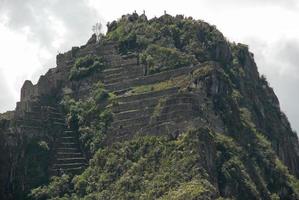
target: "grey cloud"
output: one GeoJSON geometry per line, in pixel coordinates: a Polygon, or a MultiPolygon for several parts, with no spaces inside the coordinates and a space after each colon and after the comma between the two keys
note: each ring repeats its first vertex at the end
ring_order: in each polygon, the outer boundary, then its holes
{"type": "Polygon", "coordinates": [[[282,39],[272,44],[268,45],[257,39],[251,39],[249,43],[252,48],[254,52],[257,64],[261,73],[265,74],[267,78],[274,90],[280,101],[281,106],[282,110],[286,113],[291,123],[293,129],[299,133],[299,105],[298,107],[299,97],[298,89],[299,83],[299,40],[293,39],[282,39]],[[286,68],[287,70],[282,73],[280,71],[281,68],[286,68]],[[267,53],[264,53],[266,49],[267,53]]]}
{"type": "Polygon", "coordinates": [[[44,0],[3,0],[0,9],[0,13],[4,13],[8,18],[8,22],[7,24],[10,28],[19,32],[23,31],[27,26],[32,34],[31,39],[36,41],[43,47],[48,49],[52,47],[51,44],[57,36],[51,25],[51,16],[62,23],[66,31],[65,43],[62,44],[63,48],[60,50],[67,50],[72,45],[77,44],[81,44],[86,41],[91,33],[91,28],[94,23],[100,20],[98,13],[93,8],[89,7],[85,0],[54,0],[50,1],[44,0]]]}
{"type": "MultiPolygon", "coordinates": [[[[20,33],[24,33],[24,31],[29,30],[29,41],[39,45],[40,49],[46,50],[51,54],[51,59],[38,58],[42,65],[36,72],[31,72],[33,75],[32,79],[35,83],[41,74],[45,73],[50,68],[55,67],[55,56],[58,51],[63,52],[69,50],[72,46],[81,45],[85,43],[93,32],[91,31],[92,25],[101,20],[99,15],[94,8],[89,7],[87,0],[24,0],[0,0],[0,20],[4,15],[7,20],[5,26],[11,30],[20,33]],[[61,23],[62,27],[65,32],[62,38],[62,42],[60,45],[59,49],[53,46],[53,42],[58,38],[57,31],[57,27],[53,26],[53,21],[61,23]]],[[[1,78],[0,89],[1,93],[6,95],[1,95],[0,100],[0,112],[8,108],[13,108],[15,104],[13,95],[9,93],[7,84],[1,78]]],[[[21,86],[25,78],[20,78],[16,84],[21,86]]],[[[63,30],[58,30],[60,32],[63,30]]],[[[18,48],[17,46],[13,48],[18,48]]]]}
{"type": "Polygon", "coordinates": [[[277,86],[279,89],[279,94],[281,98],[282,105],[284,105],[287,113],[294,129],[299,133],[299,108],[298,104],[299,100],[299,94],[298,90],[299,82],[299,41],[294,39],[283,41],[279,41],[275,49],[275,54],[274,54],[281,64],[284,63],[288,68],[290,72],[279,77],[279,85],[277,86]]]}
{"type": "Polygon", "coordinates": [[[298,4],[297,0],[225,0],[227,1],[219,0],[204,0],[206,1],[213,6],[221,5],[222,6],[233,7],[252,6],[258,7],[261,6],[282,6],[290,10],[295,10],[298,8],[298,4]]]}
{"type": "Polygon", "coordinates": [[[297,72],[299,72],[299,41],[293,40],[289,40],[284,42],[283,41],[278,43],[280,43],[278,47],[277,46],[276,56],[279,57],[285,62],[295,69],[296,69],[297,72]]]}
{"type": "Polygon", "coordinates": [[[0,71],[0,92],[1,90],[0,99],[0,113],[7,111],[7,108],[12,108],[15,106],[15,102],[11,100],[14,99],[12,94],[8,86],[5,81],[5,78],[1,70],[0,71]]]}

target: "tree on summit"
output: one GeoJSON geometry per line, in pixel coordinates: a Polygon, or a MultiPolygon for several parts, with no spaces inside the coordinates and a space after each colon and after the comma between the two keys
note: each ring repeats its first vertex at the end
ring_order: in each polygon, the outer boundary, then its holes
{"type": "Polygon", "coordinates": [[[97,41],[99,41],[101,37],[102,25],[100,22],[97,22],[92,28],[92,30],[96,36],[97,41]]]}

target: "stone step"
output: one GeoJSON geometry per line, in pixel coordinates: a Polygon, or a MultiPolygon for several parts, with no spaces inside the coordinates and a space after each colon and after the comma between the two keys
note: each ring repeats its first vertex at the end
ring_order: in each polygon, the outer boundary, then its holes
{"type": "Polygon", "coordinates": [[[56,163],[53,165],[53,169],[64,169],[62,170],[68,169],[80,167],[84,167],[88,165],[84,162],[75,162],[73,163],[66,163],[60,164],[56,163]]]}
{"type": "Polygon", "coordinates": [[[55,107],[51,106],[42,106],[44,109],[49,111],[50,112],[60,113],[60,111],[61,107],[59,106],[55,107]]]}
{"type": "Polygon", "coordinates": [[[124,96],[122,96],[116,99],[119,102],[124,102],[139,101],[143,99],[153,98],[157,97],[166,96],[174,94],[177,94],[179,89],[178,87],[171,87],[173,88],[168,88],[163,90],[147,92],[145,93],[135,94],[124,96]]]}
{"type": "Polygon", "coordinates": [[[130,66],[118,68],[113,68],[109,69],[103,71],[103,78],[106,79],[111,79],[121,77],[125,78],[126,77],[142,76],[143,74],[143,67],[139,65],[132,65],[130,66]],[[111,70],[114,69],[116,70],[111,70]]]}
{"type": "Polygon", "coordinates": [[[72,142],[76,142],[79,140],[75,137],[71,136],[67,136],[63,137],[59,137],[57,140],[58,143],[62,143],[63,141],[63,143],[72,142]]]}
{"type": "Polygon", "coordinates": [[[106,85],[118,83],[130,80],[131,79],[135,79],[135,78],[143,76],[142,72],[140,73],[134,73],[133,75],[133,73],[126,75],[125,74],[111,78],[106,78],[105,76],[105,79],[103,81],[104,84],[106,85]]]}
{"type": "Polygon", "coordinates": [[[80,174],[85,168],[85,166],[81,166],[79,167],[69,168],[61,170],[59,169],[50,169],[50,174],[53,176],[60,176],[63,174],[61,173],[72,174],[80,174]]]}
{"type": "Polygon", "coordinates": [[[61,137],[76,137],[76,133],[72,131],[63,131],[61,135],[61,137]]]}
{"type": "Polygon", "coordinates": [[[181,75],[185,75],[188,74],[195,69],[201,67],[200,65],[196,66],[192,66],[194,67],[189,66],[163,72],[147,76],[141,77],[134,79],[130,80],[120,83],[109,84],[105,85],[105,88],[110,91],[118,90],[127,88],[134,87],[142,85],[148,85],[167,80],[177,77],[181,75]]]}
{"type": "Polygon", "coordinates": [[[105,82],[105,80],[113,79],[121,77],[124,73],[126,71],[122,70],[120,71],[119,71],[115,73],[108,74],[103,76],[103,80],[104,78],[103,82],[105,82]]]}
{"type": "Polygon", "coordinates": [[[64,130],[63,133],[71,134],[75,132],[71,130],[64,130]]]}
{"type": "Polygon", "coordinates": [[[165,98],[169,99],[170,98],[174,98],[173,96],[177,93],[174,91],[170,91],[172,92],[167,92],[163,94],[163,92],[155,93],[151,93],[152,95],[149,94],[145,95],[134,95],[123,97],[118,98],[118,101],[116,100],[117,103],[112,107],[112,111],[115,113],[121,112],[129,110],[145,109],[145,108],[154,106],[161,100],[159,99],[165,98]],[[140,96],[140,98],[137,97],[140,96]]]}
{"type": "Polygon", "coordinates": [[[130,88],[128,88],[126,89],[113,91],[114,94],[118,96],[122,96],[123,95],[132,89],[130,88]]]}
{"type": "Polygon", "coordinates": [[[138,62],[137,58],[131,57],[133,58],[122,59],[124,58],[119,59],[115,59],[108,61],[109,68],[120,67],[125,67],[129,65],[136,65],[138,62]]]}
{"type": "Polygon", "coordinates": [[[74,136],[60,136],[60,139],[78,139],[74,136]]]}
{"type": "Polygon", "coordinates": [[[68,152],[56,152],[56,157],[59,158],[74,158],[82,156],[82,153],[80,152],[76,153],[68,152]]]}
{"type": "Polygon", "coordinates": [[[191,117],[195,117],[198,115],[198,111],[191,110],[193,109],[191,108],[183,108],[175,110],[165,113],[166,114],[160,113],[162,114],[157,117],[153,117],[149,116],[140,117],[140,120],[137,120],[137,118],[133,118],[114,122],[114,125],[112,122],[111,128],[108,130],[112,133],[118,135],[118,134],[122,134],[133,133],[137,131],[147,127],[148,126],[155,126],[155,125],[163,123],[170,120],[171,119],[173,123],[180,122],[180,120],[187,119],[191,117]]]}
{"type": "Polygon", "coordinates": [[[80,152],[79,148],[67,147],[57,147],[56,149],[57,153],[63,154],[64,153],[80,153],[80,152]]]}
{"type": "Polygon", "coordinates": [[[116,113],[113,116],[113,120],[118,121],[118,120],[122,120],[130,118],[135,118],[137,117],[145,114],[150,115],[153,113],[154,109],[154,107],[145,107],[144,109],[140,109],[128,110],[116,113]]]}
{"type": "Polygon", "coordinates": [[[120,73],[124,71],[124,69],[120,67],[116,68],[108,68],[102,71],[103,77],[109,76],[115,74],[120,73]]]}
{"type": "Polygon", "coordinates": [[[59,142],[58,145],[59,148],[64,148],[62,147],[67,148],[75,148],[79,146],[80,145],[76,142],[59,142]]]}
{"type": "Polygon", "coordinates": [[[142,99],[141,98],[137,100],[129,101],[133,99],[123,99],[126,101],[122,102],[119,102],[116,104],[112,106],[112,112],[114,113],[118,113],[130,110],[140,110],[147,109],[149,108],[157,105],[159,101],[161,101],[163,98],[167,100],[167,105],[173,105],[181,103],[190,103],[198,105],[202,102],[195,98],[192,95],[178,94],[174,93],[176,94],[172,94],[164,96],[157,96],[155,95],[142,99]]]}
{"type": "Polygon", "coordinates": [[[57,158],[56,160],[56,164],[64,164],[79,163],[86,163],[86,159],[83,157],[76,157],[74,158],[57,158]]]}

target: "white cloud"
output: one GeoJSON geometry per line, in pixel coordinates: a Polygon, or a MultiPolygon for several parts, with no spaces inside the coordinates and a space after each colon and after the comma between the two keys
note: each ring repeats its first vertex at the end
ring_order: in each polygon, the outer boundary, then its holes
{"type": "Polygon", "coordinates": [[[5,111],[7,110],[7,108],[12,106],[12,102],[13,104],[16,103],[11,101],[14,99],[11,88],[10,88],[5,75],[4,75],[2,70],[0,68],[0,90],[1,94],[0,97],[0,110],[5,111]]]}
{"type": "Polygon", "coordinates": [[[41,64],[38,53],[38,49],[37,45],[33,45],[28,43],[26,39],[26,35],[24,34],[16,33],[11,31],[4,26],[0,26],[0,34],[1,32],[0,41],[0,55],[2,55],[0,61],[0,67],[2,75],[6,77],[6,81],[9,88],[12,91],[14,99],[18,98],[19,94],[18,90],[19,90],[22,83],[18,80],[22,80],[26,79],[31,78],[32,72],[38,69],[41,64]]]}

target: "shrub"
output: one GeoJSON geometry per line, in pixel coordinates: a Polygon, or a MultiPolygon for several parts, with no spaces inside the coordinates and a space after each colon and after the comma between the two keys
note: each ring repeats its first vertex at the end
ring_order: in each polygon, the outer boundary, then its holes
{"type": "Polygon", "coordinates": [[[143,56],[143,61],[148,67],[148,72],[149,74],[153,74],[159,72],[182,67],[192,65],[190,64],[195,63],[195,59],[191,56],[187,54],[185,54],[179,51],[174,48],[169,48],[163,47],[156,45],[150,45],[145,52],[143,56]]]}
{"type": "Polygon", "coordinates": [[[104,67],[104,63],[103,58],[99,57],[92,56],[90,55],[86,55],[88,56],[78,58],[75,62],[75,63],[70,72],[69,79],[72,80],[78,80],[85,77],[89,76],[92,73],[103,69],[104,67]]]}
{"type": "Polygon", "coordinates": [[[42,200],[51,199],[56,197],[62,197],[71,192],[70,185],[70,176],[64,174],[60,177],[55,177],[57,176],[52,177],[49,185],[45,186],[42,186],[32,190],[30,194],[29,195],[30,198],[37,200],[42,200]]]}

